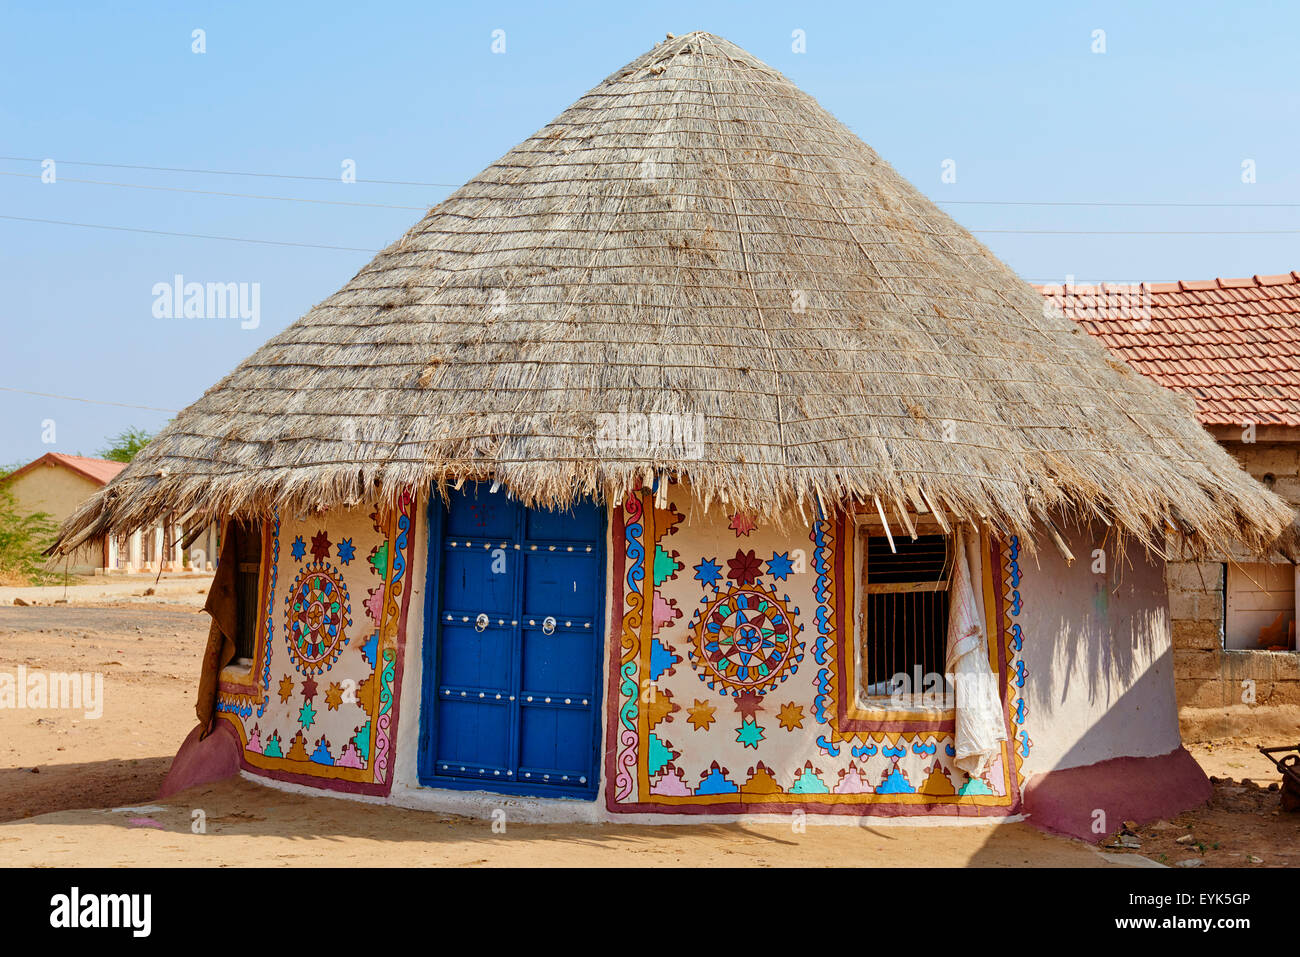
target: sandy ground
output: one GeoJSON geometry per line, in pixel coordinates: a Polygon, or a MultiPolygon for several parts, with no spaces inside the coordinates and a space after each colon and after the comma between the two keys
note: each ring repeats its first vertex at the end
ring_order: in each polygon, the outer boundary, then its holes
{"type": "Polygon", "coordinates": [[[507,821],[504,833],[495,833],[490,822],[331,799],[288,794],[238,779],[189,790],[169,801],[116,810],[60,812],[0,825],[0,860],[16,865],[258,866],[263,865],[400,866],[885,866],[1105,866],[1105,858],[1077,842],[1045,836],[1024,824],[951,828],[809,826],[802,835],[777,825],[675,826],[512,825],[507,821]],[[203,811],[206,834],[191,833],[195,810],[203,811]]]}
{"type": "Polygon", "coordinates": [[[170,764],[171,758],[195,723],[193,700],[208,621],[197,586],[185,596],[136,600],[132,605],[0,607],[0,668],[10,672],[20,667],[67,672],[98,672],[104,675],[103,717],[89,720],[82,710],[0,711],[0,822],[61,809],[114,806],[154,796],[170,764]]]}
{"type": "MultiPolygon", "coordinates": [[[[17,865],[512,865],[621,865],[1100,866],[1202,858],[1207,866],[1283,866],[1300,863],[1300,815],[1278,813],[1278,793],[1265,788],[1280,777],[1243,733],[1188,747],[1209,773],[1222,778],[1210,806],[1137,830],[1138,850],[1104,856],[1081,842],[1043,835],[1025,823],[969,827],[810,826],[801,834],[779,825],[693,825],[664,827],[506,824],[505,833],[494,833],[491,822],[286,793],[240,779],[193,789],[162,802],[153,799],[175,752],[194,723],[193,695],[207,624],[200,585],[98,605],[63,604],[0,608],[0,667],[104,673],[104,715],[96,720],[74,711],[0,711],[0,864],[17,865]],[[195,811],[201,811],[205,833],[192,833],[195,811]],[[1246,777],[1263,787],[1239,783],[1246,777]]],[[[1208,717],[1203,728],[1183,726],[1192,736],[1215,727],[1208,717]]],[[[1267,742],[1282,744],[1273,728],[1267,742]]],[[[1293,715],[1280,726],[1297,728],[1293,715]]]]}
{"type": "Polygon", "coordinates": [[[28,604],[62,604],[84,602],[100,603],[111,600],[133,602],[151,597],[173,597],[192,594],[199,589],[209,587],[213,578],[212,573],[190,572],[145,573],[74,577],[65,582],[42,586],[22,585],[0,580],[0,606],[28,604]]]}
{"type": "Polygon", "coordinates": [[[1186,747],[1214,782],[1214,794],[1208,805],[1164,821],[1135,829],[1141,847],[1132,852],[1169,865],[1200,858],[1204,866],[1235,867],[1277,867],[1300,866],[1300,812],[1283,812],[1280,808],[1280,774],[1268,758],[1257,751],[1257,747],[1293,745],[1300,741],[1300,707],[1257,709],[1252,715],[1246,707],[1200,711],[1184,710],[1180,721],[1186,747]]]}

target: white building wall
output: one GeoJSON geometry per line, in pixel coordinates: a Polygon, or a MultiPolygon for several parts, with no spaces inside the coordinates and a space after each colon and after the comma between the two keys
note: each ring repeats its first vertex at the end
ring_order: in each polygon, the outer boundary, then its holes
{"type": "Polygon", "coordinates": [[[1116,546],[1114,529],[1099,525],[1090,528],[1062,530],[1076,559],[1071,567],[1044,536],[1036,556],[1021,558],[1025,666],[1028,714],[1025,726],[1033,745],[1023,767],[1026,774],[1083,766],[1119,756],[1158,756],[1181,747],[1175,699],[1170,624],[1163,560],[1132,544],[1122,551],[1116,546]],[[1104,553],[1105,573],[1095,571],[1098,550],[1104,553]]]}

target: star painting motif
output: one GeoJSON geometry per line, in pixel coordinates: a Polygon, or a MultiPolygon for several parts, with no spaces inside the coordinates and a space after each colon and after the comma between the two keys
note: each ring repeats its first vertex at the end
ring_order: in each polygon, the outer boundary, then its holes
{"type": "Polygon", "coordinates": [[[688,711],[688,722],[695,731],[707,730],[715,720],[716,708],[705,701],[696,699],[693,706],[688,711]]]}
{"type": "Polygon", "coordinates": [[[739,512],[732,516],[729,526],[735,533],[736,537],[747,536],[758,527],[756,522],[749,516],[739,512]]]}
{"type": "Polygon", "coordinates": [[[278,688],[281,703],[287,703],[293,693],[294,687],[294,681],[285,673],[280,682],[278,688]]]}
{"type": "Polygon", "coordinates": [[[747,552],[737,551],[736,556],[727,560],[729,571],[727,577],[742,586],[756,581],[761,571],[760,566],[760,561],[752,549],[747,552]]]}
{"type": "Polygon", "coordinates": [[[355,555],[355,547],[350,538],[341,540],[336,546],[337,555],[341,565],[346,566],[352,561],[355,555]]]}
{"type": "Polygon", "coordinates": [[[734,696],[734,709],[743,716],[743,720],[756,720],[756,712],[763,710],[762,697],[754,691],[748,690],[734,696]]]}
{"type": "Polygon", "coordinates": [[[316,681],[311,676],[307,676],[302,683],[302,694],[305,700],[312,701],[318,692],[318,687],[316,681]]]}
{"type": "Polygon", "coordinates": [[[314,722],[316,713],[309,699],[300,709],[299,718],[300,723],[304,729],[310,728],[314,722]]]}
{"type": "Polygon", "coordinates": [[[337,710],[341,704],[343,699],[343,691],[342,686],[336,682],[330,684],[325,697],[328,710],[337,710]]]}
{"type": "Polygon", "coordinates": [[[778,716],[780,726],[787,731],[792,731],[802,728],[802,722],[804,718],[803,707],[792,702],[788,702],[781,707],[778,716]]]}
{"type": "Polygon", "coordinates": [[[295,560],[301,562],[305,556],[306,550],[306,546],[301,536],[297,536],[291,546],[291,554],[295,560]]]}
{"type": "Polygon", "coordinates": [[[325,562],[330,556],[331,543],[326,532],[322,530],[312,537],[311,552],[316,561],[325,562]]]}
{"type": "Polygon", "coordinates": [[[789,557],[788,552],[778,554],[774,552],[772,558],[766,562],[768,574],[775,579],[785,581],[793,570],[793,562],[789,557]]]}
{"type": "Polygon", "coordinates": [[[753,720],[745,720],[737,731],[737,741],[745,747],[757,749],[759,742],[765,739],[764,729],[753,720]]]}
{"type": "Polygon", "coordinates": [[[721,567],[714,559],[703,559],[694,568],[695,572],[694,579],[700,581],[706,587],[712,587],[721,577],[721,567]]]}

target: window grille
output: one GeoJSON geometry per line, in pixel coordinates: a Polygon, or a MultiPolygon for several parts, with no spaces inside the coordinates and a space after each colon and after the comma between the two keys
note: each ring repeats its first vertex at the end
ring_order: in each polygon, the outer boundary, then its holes
{"type": "Polygon", "coordinates": [[[891,681],[897,675],[907,675],[906,690],[913,694],[921,694],[918,678],[932,673],[942,675],[944,671],[949,605],[949,589],[953,560],[950,537],[942,534],[922,534],[915,539],[895,537],[893,551],[885,535],[874,535],[864,528],[860,610],[860,684],[867,697],[889,696],[897,690],[891,681]]]}

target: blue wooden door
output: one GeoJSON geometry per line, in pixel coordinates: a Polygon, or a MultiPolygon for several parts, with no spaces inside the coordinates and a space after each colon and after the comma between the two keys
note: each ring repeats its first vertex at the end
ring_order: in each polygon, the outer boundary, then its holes
{"type": "Polygon", "coordinates": [[[448,504],[434,501],[430,516],[429,600],[426,613],[424,693],[420,761],[421,781],[429,786],[478,788],[514,793],[594,798],[599,772],[600,661],[603,631],[604,517],[601,509],[589,501],[564,512],[527,509],[483,483],[453,493],[448,504]]]}

